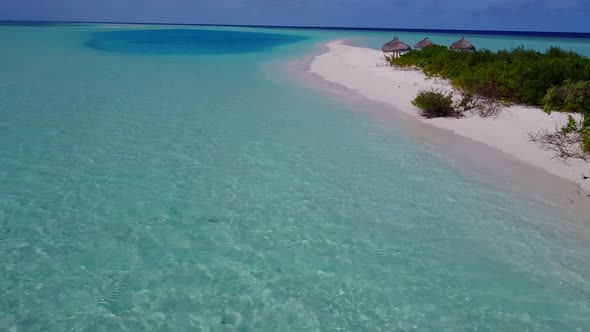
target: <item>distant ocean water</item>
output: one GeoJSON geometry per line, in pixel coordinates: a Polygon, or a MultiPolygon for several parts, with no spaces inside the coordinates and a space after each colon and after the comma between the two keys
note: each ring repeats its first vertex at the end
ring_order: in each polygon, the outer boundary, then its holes
{"type": "MultiPolygon", "coordinates": [[[[0,26],[0,191],[0,330],[17,331],[157,330],[162,331],[447,331],[466,330],[499,331],[584,331],[590,329],[590,226],[572,221],[536,202],[493,188],[456,169],[445,157],[414,140],[404,127],[383,124],[356,111],[357,106],[340,103],[290,81],[274,64],[310,54],[319,41],[346,38],[361,46],[378,47],[395,34],[389,31],[276,29],[222,27],[28,24],[0,26]]],[[[524,36],[466,35],[477,47],[495,49],[523,46],[541,50],[556,45],[590,56],[590,39],[524,36]]],[[[437,32],[428,35],[434,41],[446,45],[462,36],[437,32]]],[[[424,37],[424,32],[399,32],[400,38],[412,44],[424,37]]]]}

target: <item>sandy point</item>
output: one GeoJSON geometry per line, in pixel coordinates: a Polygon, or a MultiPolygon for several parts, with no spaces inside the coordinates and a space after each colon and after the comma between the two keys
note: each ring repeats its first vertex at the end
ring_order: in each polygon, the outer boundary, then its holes
{"type": "Polygon", "coordinates": [[[502,185],[546,203],[558,206],[575,215],[576,219],[590,220],[590,180],[585,180],[584,176],[590,176],[590,164],[580,160],[563,161],[554,157],[553,153],[545,150],[530,141],[529,134],[545,130],[553,130],[567,121],[567,115],[562,113],[545,114],[541,109],[523,106],[507,106],[498,116],[485,118],[474,114],[458,119],[423,119],[411,102],[420,90],[438,89],[452,91],[450,83],[444,80],[428,78],[419,70],[399,70],[386,65],[382,51],[348,45],[343,39],[320,44],[317,53],[291,63],[289,68],[301,76],[305,75],[319,87],[339,98],[352,92],[366,101],[370,101],[386,111],[379,114],[401,116],[412,122],[417,135],[431,142],[443,151],[466,166],[502,185]]]}

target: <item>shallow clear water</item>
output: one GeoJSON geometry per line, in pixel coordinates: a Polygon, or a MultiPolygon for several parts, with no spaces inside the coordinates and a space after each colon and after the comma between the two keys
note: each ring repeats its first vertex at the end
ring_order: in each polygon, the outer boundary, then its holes
{"type": "MultiPolygon", "coordinates": [[[[490,187],[456,169],[448,159],[415,139],[405,126],[385,124],[364,115],[359,105],[339,103],[286,77],[279,63],[309,53],[322,40],[352,36],[357,44],[374,45],[385,33],[308,30],[243,29],[248,31],[281,34],[280,43],[250,49],[248,53],[217,52],[219,44],[201,44],[187,52],[169,39],[130,50],[119,39],[108,52],[89,46],[96,32],[129,31],[128,26],[0,27],[2,79],[0,87],[0,330],[32,331],[143,330],[178,331],[418,331],[469,330],[492,331],[582,331],[590,329],[590,251],[587,225],[572,221],[525,198],[490,187]]],[[[589,41],[562,40],[564,47],[584,51],[589,41]]],[[[491,48],[503,38],[486,37],[479,42],[491,48]]],[[[237,38],[241,29],[218,28],[237,38]]],[[[538,40],[521,39],[520,43],[538,45],[538,40]]],[[[144,37],[148,28],[134,27],[144,37]]]]}

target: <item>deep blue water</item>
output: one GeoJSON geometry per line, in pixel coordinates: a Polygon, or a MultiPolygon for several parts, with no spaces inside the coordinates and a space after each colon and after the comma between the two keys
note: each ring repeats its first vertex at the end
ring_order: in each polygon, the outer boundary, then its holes
{"type": "MultiPolygon", "coordinates": [[[[245,25],[222,25],[226,27],[249,28],[268,28],[277,30],[282,29],[327,30],[352,31],[375,32],[407,32],[430,33],[442,33],[446,34],[508,36],[556,37],[565,38],[590,38],[590,32],[563,32],[541,31],[520,31],[498,30],[478,30],[456,29],[432,29],[410,28],[400,28],[360,27],[332,27],[310,26],[277,26],[245,25]]],[[[151,26],[168,26],[171,24],[163,23],[129,22],[87,22],[65,21],[4,21],[0,20],[0,25],[15,26],[51,26],[70,25],[109,24],[139,24],[151,26]]],[[[210,24],[173,24],[177,26],[194,27],[220,27],[220,25],[210,24]]]]}
{"type": "Polygon", "coordinates": [[[87,43],[88,46],[96,49],[115,52],[155,55],[174,54],[206,54],[247,53],[264,51],[290,43],[306,40],[306,37],[294,35],[271,33],[235,31],[203,30],[172,29],[152,30],[134,29],[126,31],[95,32],[91,35],[87,43]]]}

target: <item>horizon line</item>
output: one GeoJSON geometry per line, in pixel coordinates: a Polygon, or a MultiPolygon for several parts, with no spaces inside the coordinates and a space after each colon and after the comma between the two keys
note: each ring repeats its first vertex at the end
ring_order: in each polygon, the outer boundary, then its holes
{"type": "Polygon", "coordinates": [[[134,22],[112,21],[99,21],[51,20],[8,20],[0,19],[0,24],[7,23],[42,23],[75,24],[125,24],[129,25],[133,24],[150,25],[168,25],[191,26],[206,26],[229,27],[261,28],[278,29],[313,29],[336,30],[355,30],[378,31],[407,32],[428,32],[451,33],[467,33],[477,35],[517,35],[547,37],[559,37],[590,38],[590,32],[570,32],[548,31],[505,30],[452,29],[420,28],[366,27],[343,26],[345,27],[332,26],[285,25],[287,26],[271,25],[245,24],[189,23],[157,22],[134,22]]]}

